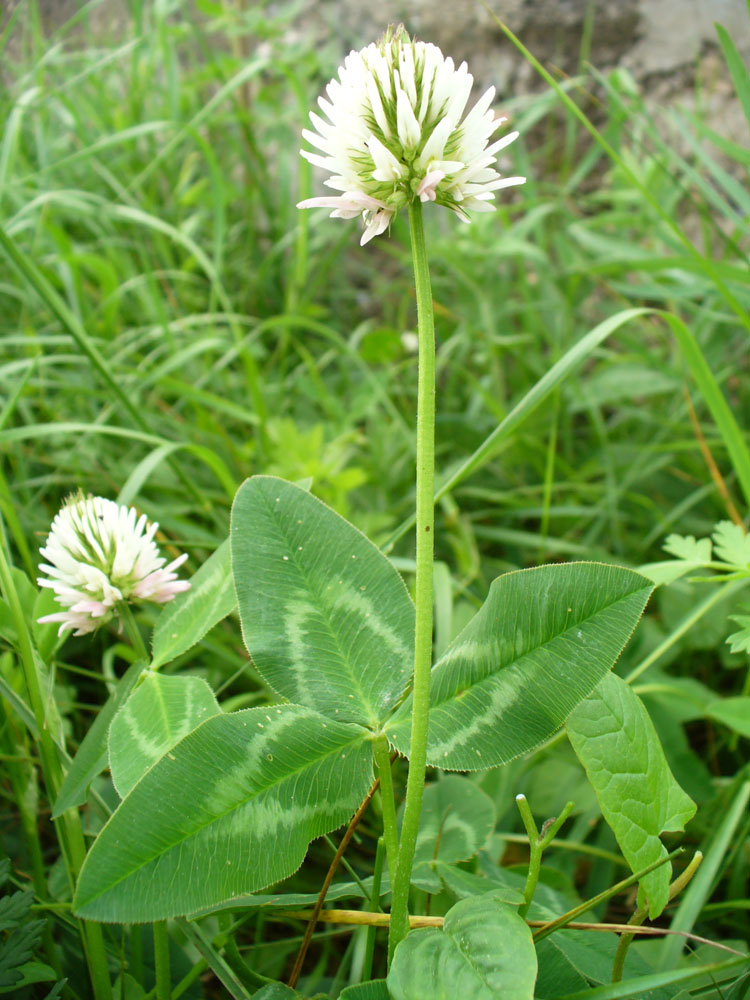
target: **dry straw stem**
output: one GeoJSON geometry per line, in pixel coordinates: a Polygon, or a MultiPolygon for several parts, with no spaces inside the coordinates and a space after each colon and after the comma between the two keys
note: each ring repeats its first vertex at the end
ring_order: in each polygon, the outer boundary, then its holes
{"type": "MultiPolygon", "coordinates": [[[[570,922],[565,925],[565,929],[601,932],[612,932],[657,937],[677,935],[698,943],[706,944],[736,956],[747,957],[744,953],[692,933],[672,930],[668,928],[640,927],[628,924],[610,923],[570,922]]],[[[317,922],[337,925],[387,927],[390,923],[390,913],[373,913],[356,910],[332,909],[321,911],[317,916],[317,922]]],[[[409,915],[409,929],[433,927],[442,928],[444,921],[443,916],[409,915]]],[[[284,910],[271,914],[266,914],[268,918],[279,920],[296,919],[308,921],[314,916],[312,910],[284,910]]],[[[546,927],[549,922],[537,920],[526,920],[528,926],[534,928],[546,927]]]]}

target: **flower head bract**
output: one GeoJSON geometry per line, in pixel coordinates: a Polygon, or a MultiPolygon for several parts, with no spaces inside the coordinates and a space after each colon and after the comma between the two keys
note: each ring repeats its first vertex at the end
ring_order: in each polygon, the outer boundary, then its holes
{"type": "Polygon", "coordinates": [[[467,222],[469,212],[493,212],[494,191],[525,182],[523,177],[502,177],[494,167],[498,153],[519,135],[514,131],[490,143],[490,139],[507,119],[495,116],[491,106],[496,91],[491,87],[462,119],[474,80],[463,63],[457,68],[434,44],[412,41],[401,26],[359,52],[351,51],[318,103],[326,119],[311,111],[310,117],[316,131],[303,130],[303,137],[321,153],[301,150],[303,157],[333,174],[324,183],[340,194],[301,201],[297,208],[330,208],[332,217],[351,219],[361,215],[365,223],[362,245],[386,230],[397,211],[416,198],[447,206],[467,222]]]}
{"type": "Polygon", "coordinates": [[[51,622],[60,623],[58,635],[71,628],[76,636],[92,631],[117,614],[117,605],[122,602],[146,600],[164,604],[191,586],[188,582],[177,579],[176,569],[188,558],[185,553],[167,564],[154,539],[159,524],[148,522],[145,515],[138,516],[136,510],[101,497],[85,497],[80,493],[69,498],[54,519],[45,546],[39,551],[46,561],[39,568],[48,575],[37,580],[40,586],[52,589],[64,610],[38,619],[42,623],[51,622]]]}

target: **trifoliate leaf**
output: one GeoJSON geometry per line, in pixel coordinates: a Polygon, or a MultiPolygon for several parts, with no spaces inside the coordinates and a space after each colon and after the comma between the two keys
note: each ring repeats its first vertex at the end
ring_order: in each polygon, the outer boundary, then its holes
{"type": "Polygon", "coordinates": [[[713,534],[716,557],[735,567],[746,569],[750,567],[750,537],[742,526],[729,521],[723,521],[716,525],[713,534]]]}
{"type": "Polygon", "coordinates": [[[665,551],[679,559],[685,560],[692,563],[705,564],[711,561],[712,544],[709,538],[696,540],[694,536],[683,536],[676,534],[671,534],[666,540],[663,547],[665,551]]]}
{"type": "Polygon", "coordinates": [[[746,652],[750,655],[750,615],[734,615],[729,618],[740,626],[740,629],[727,637],[726,641],[730,646],[731,653],[742,652],[746,652]]]}
{"type": "Polygon", "coordinates": [[[45,924],[45,920],[32,920],[13,930],[2,942],[0,946],[0,992],[7,992],[6,987],[15,987],[24,979],[24,973],[22,968],[32,957],[33,952],[41,938],[45,924]]]}

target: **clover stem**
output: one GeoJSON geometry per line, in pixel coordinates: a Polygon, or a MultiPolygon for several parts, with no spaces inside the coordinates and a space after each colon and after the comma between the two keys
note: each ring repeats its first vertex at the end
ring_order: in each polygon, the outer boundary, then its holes
{"type": "Polygon", "coordinates": [[[412,715],[409,768],[397,868],[394,876],[389,941],[389,957],[408,930],[408,900],[412,867],[419,824],[425,779],[430,675],[432,660],[433,626],[434,446],[435,411],[435,347],[433,305],[420,202],[414,199],[409,206],[409,220],[417,306],[419,349],[416,461],[416,617],[412,715]]]}

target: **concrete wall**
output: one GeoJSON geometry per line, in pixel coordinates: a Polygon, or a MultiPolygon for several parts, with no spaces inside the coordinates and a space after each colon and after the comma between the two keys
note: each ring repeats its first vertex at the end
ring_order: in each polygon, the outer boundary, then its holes
{"type": "MultiPolygon", "coordinates": [[[[676,99],[691,102],[697,81],[703,104],[708,106],[718,129],[741,143],[750,139],[725,66],[716,46],[715,21],[725,26],[746,59],[750,62],[750,17],[746,0],[488,0],[488,4],[548,68],[556,67],[568,75],[578,71],[588,18],[590,40],[586,54],[592,64],[603,71],[620,65],[629,69],[651,97],[671,103],[676,99]]],[[[290,30],[293,35],[335,45],[342,56],[351,48],[360,48],[378,38],[388,24],[403,22],[411,33],[424,40],[434,42],[457,61],[466,59],[479,87],[495,84],[500,97],[526,93],[541,86],[537,76],[512,48],[479,0],[304,0],[290,30]]],[[[128,16],[128,0],[103,0],[93,11],[92,22],[95,33],[119,35],[128,16]]],[[[82,0],[38,0],[47,28],[53,29],[82,7],[82,0]]],[[[182,0],[178,16],[199,17],[191,0],[182,0]]],[[[251,7],[264,0],[225,0],[230,6],[251,7]]],[[[0,0],[6,15],[19,0],[0,0]]],[[[270,11],[287,3],[265,1],[270,11]]]]}
{"type": "MultiPolygon", "coordinates": [[[[745,58],[750,62],[750,16],[746,0],[488,0],[488,4],[545,66],[573,75],[579,69],[585,35],[589,35],[587,59],[601,71],[625,66],[643,86],[646,95],[661,101],[691,103],[698,87],[703,105],[710,108],[718,130],[740,142],[750,142],[747,124],[733,95],[733,87],[716,42],[715,21],[724,25],[745,58]]],[[[320,40],[338,40],[342,54],[378,38],[386,24],[403,22],[412,35],[437,44],[457,61],[466,60],[480,88],[494,83],[501,97],[525,93],[543,86],[531,67],[517,54],[479,0],[330,0],[307,0],[295,30],[302,34],[312,31],[320,40]]]]}

